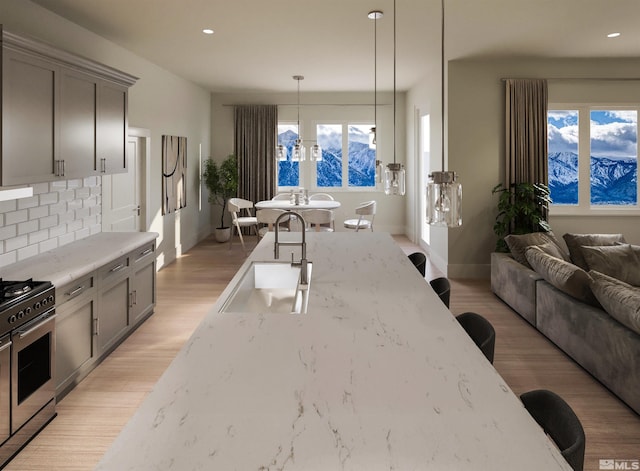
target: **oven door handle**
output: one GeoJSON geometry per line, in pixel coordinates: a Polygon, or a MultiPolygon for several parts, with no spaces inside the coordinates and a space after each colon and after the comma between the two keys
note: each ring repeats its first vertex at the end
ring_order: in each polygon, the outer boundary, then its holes
{"type": "Polygon", "coordinates": [[[45,324],[53,320],[57,317],[57,314],[53,314],[45,318],[42,322],[38,322],[37,325],[31,327],[26,330],[19,330],[15,333],[19,336],[20,340],[29,335],[38,329],[45,324]]]}
{"type": "Polygon", "coordinates": [[[13,342],[9,341],[7,343],[0,345],[0,352],[4,351],[12,345],[12,343],[13,342]]]}

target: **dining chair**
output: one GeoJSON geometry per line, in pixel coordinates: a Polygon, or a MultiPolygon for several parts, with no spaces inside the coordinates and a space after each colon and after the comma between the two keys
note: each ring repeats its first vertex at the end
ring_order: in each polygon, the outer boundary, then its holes
{"type": "Polygon", "coordinates": [[[365,229],[369,228],[373,232],[373,223],[376,211],[376,200],[362,202],[355,210],[355,214],[359,217],[356,219],[348,219],[344,221],[344,228],[353,229],[357,232],[361,229],[365,229]]]}
{"type": "MultiPolygon", "coordinates": [[[[256,216],[258,227],[258,234],[261,239],[266,233],[273,231],[276,220],[281,214],[285,212],[284,210],[267,208],[268,209],[260,209],[256,211],[256,216]]],[[[284,218],[279,222],[285,224],[279,228],[282,231],[288,231],[288,218],[284,218]]]]}
{"type": "MultiPolygon", "coordinates": [[[[254,202],[240,198],[230,198],[228,202],[228,210],[232,216],[232,223],[235,228],[237,233],[239,236],[243,249],[246,253],[246,249],[242,233],[242,227],[248,227],[253,228],[258,237],[258,227],[257,218],[251,215],[251,210],[254,206],[254,202]],[[242,211],[243,209],[246,216],[242,216],[242,211]]],[[[233,241],[233,229],[230,239],[230,249],[233,241]]]]}
{"type": "Polygon", "coordinates": [[[303,211],[302,216],[308,225],[306,229],[308,231],[314,230],[317,232],[334,232],[334,213],[332,210],[324,209],[310,209],[303,211]]]}
{"type": "Polygon", "coordinates": [[[466,312],[456,316],[456,319],[463,328],[489,361],[493,364],[495,345],[495,330],[491,323],[485,318],[479,314],[472,312],[466,312]]]}
{"type": "Polygon", "coordinates": [[[578,417],[568,403],[553,391],[541,389],[523,393],[520,398],[527,411],[557,445],[562,455],[574,471],[583,471],[585,452],[585,435],[583,427],[578,417]]]}
{"type": "Polygon", "coordinates": [[[421,252],[415,252],[408,255],[409,259],[424,278],[426,271],[426,255],[421,252]]]}
{"type": "Polygon", "coordinates": [[[431,286],[436,293],[440,298],[447,308],[449,308],[450,300],[450,283],[447,277],[439,277],[434,279],[429,282],[431,286]]]}
{"type": "Polygon", "coordinates": [[[316,193],[309,196],[309,200],[311,201],[315,200],[332,201],[335,199],[330,195],[326,193],[316,193]]]}
{"type": "Polygon", "coordinates": [[[286,193],[279,193],[272,197],[272,200],[289,200],[290,198],[290,194],[286,193]]]}

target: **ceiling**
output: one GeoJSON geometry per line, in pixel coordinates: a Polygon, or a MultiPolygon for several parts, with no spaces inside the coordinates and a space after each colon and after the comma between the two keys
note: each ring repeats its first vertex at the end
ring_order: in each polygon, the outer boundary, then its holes
{"type": "MultiPolygon", "coordinates": [[[[385,16],[377,22],[377,90],[393,89],[394,0],[31,0],[38,4],[185,78],[216,92],[266,92],[295,91],[297,85],[291,76],[299,74],[306,77],[300,86],[302,91],[372,91],[374,83],[374,22],[366,17],[370,10],[382,10],[385,16]],[[202,28],[214,29],[214,35],[203,35],[202,28]]],[[[640,57],[640,0],[445,0],[445,54],[448,59],[493,57],[640,57]],[[606,33],[621,32],[620,38],[608,39],[606,33]]],[[[433,68],[439,71],[441,48],[441,0],[396,0],[396,85],[398,90],[407,90],[433,68]]]]}

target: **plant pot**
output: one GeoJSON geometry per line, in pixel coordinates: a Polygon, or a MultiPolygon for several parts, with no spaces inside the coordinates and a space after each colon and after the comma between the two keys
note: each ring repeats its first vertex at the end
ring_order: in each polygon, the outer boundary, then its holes
{"type": "Polygon", "coordinates": [[[230,226],[225,228],[215,228],[214,233],[216,241],[221,243],[226,242],[230,239],[231,234],[231,230],[230,226]]]}

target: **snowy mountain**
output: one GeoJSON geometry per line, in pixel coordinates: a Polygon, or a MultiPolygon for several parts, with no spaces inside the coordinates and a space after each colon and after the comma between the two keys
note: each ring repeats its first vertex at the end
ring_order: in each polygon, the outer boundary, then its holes
{"type": "MultiPolygon", "coordinates": [[[[637,204],[637,159],[630,158],[592,157],[590,166],[591,178],[591,204],[637,204]]],[[[551,191],[551,196],[555,204],[578,204],[578,155],[570,152],[558,152],[549,154],[549,187],[551,191]]]]}
{"type": "MultiPolygon", "coordinates": [[[[363,133],[356,129],[350,128],[348,174],[349,186],[366,186],[371,187],[375,186],[375,151],[368,148],[368,134],[363,133]]],[[[341,187],[343,183],[342,156],[342,134],[334,132],[323,132],[321,142],[323,160],[317,163],[316,182],[317,187],[341,187]]],[[[279,171],[278,186],[299,186],[299,164],[288,161],[279,163],[279,171]]],[[[289,157],[298,135],[292,131],[287,131],[278,135],[278,142],[287,147],[289,157]]]]}

